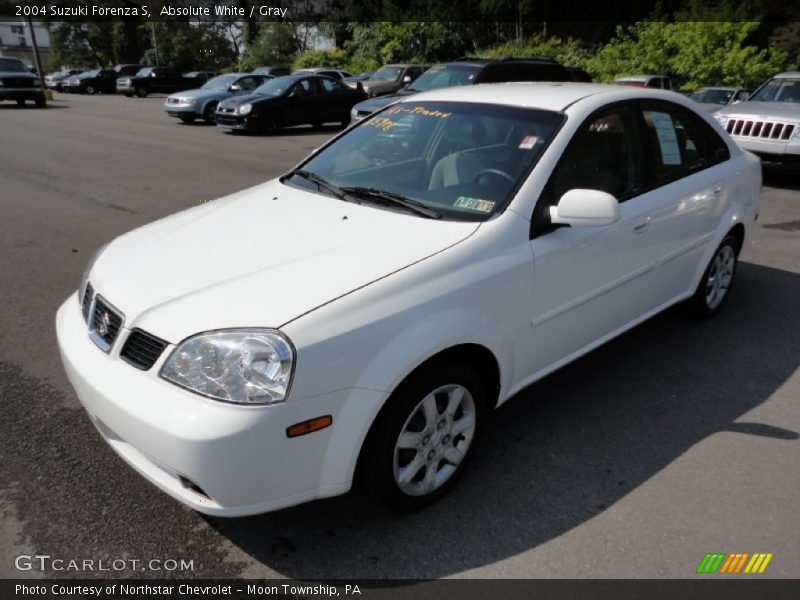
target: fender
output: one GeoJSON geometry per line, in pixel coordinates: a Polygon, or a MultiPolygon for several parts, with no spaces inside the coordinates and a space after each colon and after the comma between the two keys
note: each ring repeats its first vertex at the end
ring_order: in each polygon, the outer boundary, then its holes
{"type": "Polygon", "coordinates": [[[431,358],[443,351],[462,344],[482,345],[494,355],[500,372],[501,394],[498,405],[502,402],[505,390],[510,389],[513,375],[504,365],[513,365],[513,346],[509,337],[500,335],[500,324],[491,315],[465,309],[453,309],[430,315],[410,328],[405,329],[379,352],[369,364],[340,410],[337,420],[340,426],[334,428],[325,455],[323,468],[324,480],[320,482],[320,490],[352,481],[357,461],[369,430],[394,389],[417,368],[431,358]],[[472,334],[465,338],[466,330],[472,334]]]}

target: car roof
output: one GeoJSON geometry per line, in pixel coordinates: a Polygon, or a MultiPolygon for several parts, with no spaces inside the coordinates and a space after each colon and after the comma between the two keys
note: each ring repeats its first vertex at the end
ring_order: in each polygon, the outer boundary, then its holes
{"type": "Polygon", "coordinates": [[[674,92],[647,88],[633,88],[608,84],[602,84],[575,82],[510,82],[441,88],[413,95],[400,102],[429,101],[449,101],[494,104],[557,111],[562,111],[578,101],[591,96],[605,95],[617,97],[609,100],[623,100],[636,97],[649,98],[661,98],[676,101],[684,100],[693,102],[674,92]]]}
{"type": "Polygon", "coordinates": [[[694,91],[717,90],[730,91],[734,91],[739,90],[744,88],[732,86],[704,86],[706,87],[701,87],[694,91]]]}
{"type": "Polygon", "coordinates": [[[634,75],[630,76],[625,76],[615,79],[615,81],[641,81],[646,80],[652,78],[665,78],[668,76],[662,75],[634,75]]]}
{"type": "Polygon", "coordinates": [[[800,77],[800,71],[789,71],[787,72],[782,72],[775,75],[775,78],[796,78],[800,77]]]}

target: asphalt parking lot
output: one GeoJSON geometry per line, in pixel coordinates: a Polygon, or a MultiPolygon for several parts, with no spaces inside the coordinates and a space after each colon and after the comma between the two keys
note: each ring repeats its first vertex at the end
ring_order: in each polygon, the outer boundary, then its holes
{"type": "Polygon", "coordinates": [[[386,512],[356,493],[248,519],[224,520],[200,516],[158,491],[116,457],[90,425],[62,371],[55,340],[54,317],[57,306],[77,288],[80,275],[95,248],[124,232],[181,209],[251,186],[282,173],[338,130],[301,129],[274,136],[232,136],[206,124],[183,125],[163,113],[161,97],[137,98],[59,95],[46,111],[0,104],[0,404],[3,414],[0,445],[0,577],[93,575],[89,573],[15,571],[14,556],[42,553],[65,559],[192,559],[192,573],[142,572],[142,576],[345,578],[691,577],[706,552],[769,552],[775,555],[762,577],[800,578],[800,173],[786,170],[767,171],[758,230],[741,266],[726,308],[715,320],[699,323],[670,310],[529,388],[498,412],[473,464],[452,495],[422,513],[400,516],[386,512]]]}

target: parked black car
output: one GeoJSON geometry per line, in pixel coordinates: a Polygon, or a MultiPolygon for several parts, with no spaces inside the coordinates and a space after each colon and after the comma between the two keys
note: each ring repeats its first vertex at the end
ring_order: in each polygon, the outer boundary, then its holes
{"type": "Polygon", "coordinates": [[[153,65],[139,64],[118,64],[113,67],[113,69],[117,74],[118,77],[128,77],[136,75],[141,69],[147,68],[153,65]]]}
{"type": "Polygon", "coordinates": [[[347,125],[352,106],[366,97],[364,91],[351,89],[333,78],[315,75],[299,74],[273,79],[260,86],[250,95],[233,97],[220,103],[215,114],[217,125],[223,128],[233,130],[249,130],[274,131],[286,127],[305,124],[310,124],[317,128],[331,121],[347,125]]]}
{"type": "Polygon", "coordinates": [[[62,83],[62,90],[69,93],[93,94],[100,93],[113,93],[115,89],[115,85],[117,77],[117,72],[110,69],[94,69],[66,79],[62,83]]]}
{"type": "Polygon", "coordinates": [[[427,70],[413,82],[395,94],[372,98],[355,106],[352,111],[351,118],[353,122],[358,121],[393,102],[399,97],[439,88],[484,83],[495,83],[521,81],[572,81],[573,77],[563,65],[547,58],[533,57],[531,58],[509,58],[498,60],[467,58],[457,61],[438,64],[427,70]]]}
{"type": "Polygon", "coordinates": [[[164,67],[147,67],[138,71],[135,76],[125,77],[119,77],[116,81],[116,91],[130,97],[134,95],[145,97],[152,92],[167,93],[172,93],[200,87],[208,80],[208,76],[202,75],[188,77],[173,69],[164,67]]]}
{"type": "Polygon", "coordinates": [[[24,105],[26,100],[33,100],[37,107],[46,107],[46,101],[42,82],[36,75],[32,74],[20,59],[0,57],[0,101],[13,100],[20,106],[24,105]]]}

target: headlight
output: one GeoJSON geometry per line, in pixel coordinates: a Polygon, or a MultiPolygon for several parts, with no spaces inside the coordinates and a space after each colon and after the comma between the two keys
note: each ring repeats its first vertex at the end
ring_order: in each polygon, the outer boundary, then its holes
{"type": "Polygon", "coordinates": [[[795,126],[795,130],[792,139],[799,140],[800,140],[800,123],[796,123],[795,126]]]}
{"type": "Polygon", "coordinates": [[[186,99],[182,99],[182,102],[187,104],[194,105],[198,104],[199,100],[196,98],[184,98],[186,99]]]}
{"type": "Polygon", "coordinates": [[[249,405],[273,404],[285,401],[291,382],[294,359],[294,350],[287,338],[278,330],[230,330],[200,334],[181,343],[172,353],[164,365],[160,374],[162,378],[204,396],[221,401],[249,405]]]}
{"type": "Polygon", "coordinates": [[[250,113],[252,109],[252,104],[248,103],[242,105],[237,108],[237,113],[241,115],[246,115],[250,113]]]}
{"type": "Polygon", "coordinates": [[[712,116],[723,128],[725,127],[729,119],[729,116],[725,114],[714,113],[712,116]]]}

